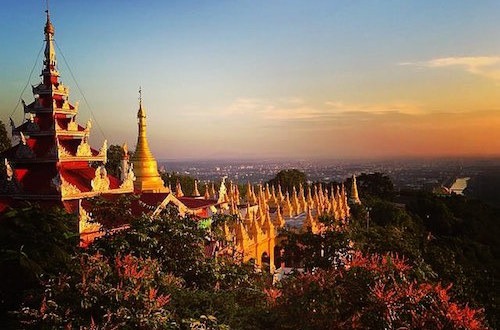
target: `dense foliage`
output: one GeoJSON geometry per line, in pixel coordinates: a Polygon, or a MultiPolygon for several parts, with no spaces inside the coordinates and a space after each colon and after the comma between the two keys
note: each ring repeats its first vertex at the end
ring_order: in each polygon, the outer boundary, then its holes
{"type": "MultiPolygon", "coordinates": [[[[396,203],[388,190],[374,187],[387,179],[372,176],[363,181],[373,195],[366,196],[363,205],[352,205],[352,218],[349,224],[340,223],[329,217],[320,218],[326,227],[320,234],[284,232],[280,245],[285,247],[285,263],[298,269],[273,283],[273,274],[255,270],[254,265],[242,262],[241,255],[223,253],[214,249],[223,239],[220,224],[239,220],[223,216],[214,217],[213,228],[202,228],[194,217],[180,218],[174,209],[167,209],[158,218],[134,217],[126,210],[130,199],[118,199],[112,202],[95,201],[92,213],[101,220],[109,219],[109,227],[105,226],[105,234],[84,251],[77,248],[68,226],[76,219],[56,211],[47,212],[31,207],[8,213],[3,218],[2,275],[7,266],[15,276],[24,272],[23,253],[40,266],[32,273],[28,286],[17,288],[19,299],[4,308],[13,311],[18,323],[12,328],[153,329],[354,329],[398,329],[482,329],[497,326],[494,281],[498,273],[498,247],[495,243],[498,236],[498,211],[458,196],[443,198],[432,195],[409,193],[401,197],[406,203],[396,203]],[[128,222],[128,228],[118,231],[109,230],[115,223],[128,222]],[[7,259],[10,254],[18,258],[7,259]]],[[[1,292],[4,298],[10,293],[5,285],[1,292]]]]}
{"type": "Polygon", "coordinates": [[[500,298],[497,287],[500,274],[500,249],[498,244],[500,235],[500,211],[479,201],[456,195],[438,196],[430,193],[410,191],[400,192],[399,196],[374,187],[379,183],[389,180],[371,177],[364,178],[365,185],[363,189],[373,194],[365,195],[363,207],[355,206],[351,209],[353,217],[349,230],[349,234],[358,249],[366,253],[377,253],[396,252],[404,255],[418,267],[421,277],[433,281],[439,280],[446,284],[454,284],[449,291],[458,299],[469,302],[470,306],[484,307],[489,322],[494,328],[498,327],[500,308],[497,303],[500,298]]]}
{"type": "Polygon", "coordinates": [[[500,195],[498,192],[498,187],[500,187],[500,169],[495,169],[493,168],[486,173],[482,173],[477,175],[474,175],[471,179],[467,181],[467,187],[464,191],[464,194],[469,197],[481,200],[497,208],[500,208],[500,195]]]}
{"type": "Polygon", "coordinates": [[[58,209],[48,210],[42,210],[39,206],[28,205],[5,213],[0,218],[0,325],[6,326],[4,322],[8,322],[7,311],[16,309],[24,299],[29,299],[43,291],[40,280],[43,276],[52,276],[61,272],[69,272],[73,266],[72,259],[78,249],[79,236],[76,234],[78,225],[76,217],[58,209]]]}
{"type": "MultiPolygon", "coordinates": [[[[188,175],[175,172],[165,172],[160,174],[166,186],[169,186],[175,191],[177,183],[179,182],[183,191],[184,195],[188,196],[192,196],[194,192],[194,186],[195,178],[188,175]]],[[[205,194],[205,185],[199,185],[198,187],[200,194],[205,194]]]]}
{"type": "MultiPolygon", "coordinates": [[[[382,173],[378,172],[374,173],[363,173],[357,176],[356,180],[360,197],[363,199],[380,198],[380,199],[389,200],[395,197],[395,191],[394,186],[390,178],[382,173]]],[[[349,189],[351,186],[352,178],[346,178],[346,185],[349,189]]]]}
{"type": "Polygon", "coordinates": [[[11,141],[9,137],[4,123],[0,120],[0,152],[2,152],[6,150],[11,147],[11,141]]]}
{"type": "MultiPolygon", "coordinates": [[[[73,267],[40,279],[44,290],[38,293],[38,299],[25,300],[25,306],[16,313],[24,328],[80,327],[89,329],[97,327],[106,329],[123,328],[141,328],[146,329],[169,328],[176,329],[202,325],[212,329],[223,329],[227,323],[235,328],[256,327],[252,320],[249,324],[246,314],[259,308],[258,301],[265,301],[263,287],[267,278],[255,272],[253,266],[225,256],[214,257],[206,253],[210,242],[220,239],[218,231],[208,231],[199,227],[198,222],[191,218],[181,218],[170,208],[166,213],[153,220],[145,216],[131,221],[128,229],[115,232],[109,231],[88,248],[73,252],[73,267]]],[[[113,203],[106,206],[104,202],[100,205],[110,211],[113,203]]],[[[217,219],[219,223],[227,219],[217,219]]]]}
{"type": "Polygon", "coordinates": [[[343,267],[331,267],[291,277],[280,283],[280,287],[269,291],[268,296],[274,305],[274,309],[282,329],[434,329],[482,329],[484,325],[482,311],[451,301],[448,287],[443,287],[440,283],[432,284],[418,280],[414,269],[404,258],[394,254],[379,255],[375,254],[367,256],[358,252],[345,261],[343,267]],[[301,315],[297,319],[292,315],[301,315]]]}
{"type": "Polygon", "coordinates": [[[108,172],[110,174],[116,177],[120,177],[121,169],[122,171],[121,166],[122,166],[121,162],[125,154],[123,147],[118,145],[110,145],[107,150],[107,160],[106,165],[105,165],[108,172]]]}
{"type": "Polygon", "coordinates": [[[277,173],[274,178],[268,181],[269,185],[277,187],[279,185],[281,185],[284,194],[287,190],[290,194],[295,186],[296,189],[301,185],[305,186],[307,182],[307,178],[305,173],[300,171],[296,169],[290,169],[288,170],[282,170],[277,173]]]}

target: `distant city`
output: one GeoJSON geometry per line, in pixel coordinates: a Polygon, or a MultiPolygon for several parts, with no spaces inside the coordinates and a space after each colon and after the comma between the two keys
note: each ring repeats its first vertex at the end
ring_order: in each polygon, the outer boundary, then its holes
{"type": "Polygon", "coordinates": [[[313,161],[299,160],[293,161],[253,160],[236,160],[208,161],[204,160],[196,161],[160,161],[160,167],[167,172],[176,172],[194,177],[202,181],[219,181],[224,175],[230,180],[241,183],[261,183],[269,180],[282,169],[289,169],[294,168],[305,172],[310,182],[341,182],[354,174],[381,172],[390,176],[397,190],[406,189],[428,189],[441,185],[449,187],[454,183],[457,178],[467,177],[472,179],[479,176],[500,174],[500,158],[467,158],[465,159],[426,159],[371,161],[313,161]]]}

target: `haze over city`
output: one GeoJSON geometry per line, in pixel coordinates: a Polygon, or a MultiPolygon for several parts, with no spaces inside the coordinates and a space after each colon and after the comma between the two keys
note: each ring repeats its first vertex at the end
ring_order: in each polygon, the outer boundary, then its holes
{"type": "MultiPolygon", "coordinates": [[[[136,139],[137,91],[141,85],[148,118],[148,134],[152,150],[158,159],[293,158],[383,158],[394,157],[495,156],[500,154],[500,42],[498,37],[500,1],[442,1],[240,1],[163,1],[139,2],[93,1],[50,1],[50,9],[58,48],[58,66],[63,81],[72,88],[71,100],[80,100],[80,121],[90,117],[92,110],[97,128],[91,137],[96,145],[106,137],[110,144],[128,143],[133,150],[136,139]]],[[[42,59],[34,57],[43,45],[44,1],[37,6],[29,2],[12,1],[4,4],[0,14],[2,47],[0,103],[2,121],[7,123],[34,64],[34,72],[28,83],[37,84],[42,59]]],[[[19,105],[12,118],[19,125],[23,115],[19,105]]],[[[33,100],[29,86],[21,96],[27,101],[33,100]]]]}

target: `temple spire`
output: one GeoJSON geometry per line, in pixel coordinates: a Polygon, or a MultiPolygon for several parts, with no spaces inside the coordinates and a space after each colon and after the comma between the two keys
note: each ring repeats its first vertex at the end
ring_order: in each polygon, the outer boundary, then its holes
{"type": "Polygon", "coordinates": [[[142,109],[142,86],[140,86],[139,89],[138,94],[139,92],[139,109],[142,109]]]}
{"type": "Polygon", "coordinates": [[[59,75],[56,69],[56,63],[57,65],[54,43],[54,39],[55,29],[50,19],[50,15],[47,3],[46,17],[46,21],[44,29],[45,39],[44,63],[44,67],[42,73],[44,77],[44,83],[47,85],[57,83],[57,78],[59,75]]]}
{"type": "Polygon", "coordinates": [[[137,115],[138,121],[138,137],[136,149],[135,154],[139,153],[140,157],[148,159],[154,159],[154,158],[150,150],[147,138],[147,133],[146,114],[145,110],[142,104],[142,90],[140,87],[139,92],[139,107],[137,115]]]}
{"type": "Polygon", "coordinates": [[[53,25],[50,20],[50,13],[48,7],[48,3],[47,5],[47,9],[45,10],[46,16],[46,23],[44,31],[46,35],[49,35],[53,36],[55,32],[55,30],[53,25]]]}
{"type": "Polygon", "coordinates": [[[359,198],[357,186],[356,177],[354,174],[352,177],[351,197],[351,202],[355,204],[361,204],[361,202],[359,198]]]}
{"type": "Polygon", "coordinates": [[[196,197],[200,197],[201,195],[198,189],[198,180],[195,179],[194,182],[194,187],[193,196],[196,197]]]}
{"type": "Polygon", "coordinates": [[[136,149],[131,160],[134,165],[134,172],[136,176],[136,180],[134,183],[135,190],[142,192],[159,192],[161,191],[166,192],[170,189],[164,187],[164,183],[159,174],[156,161],[149,147],[147,136],[146,113],[142,103],[142,87],[139,90],[139,108],[137,113],[138,123],[138,135],[136,149]]]}

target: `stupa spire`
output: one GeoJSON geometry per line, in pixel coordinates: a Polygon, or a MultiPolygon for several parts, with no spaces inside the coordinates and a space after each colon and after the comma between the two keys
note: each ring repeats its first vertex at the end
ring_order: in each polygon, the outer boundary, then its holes
{"type": "Polygon", "coordinates": [[[139,151],[143,153],[143,156],[147,156],[149,158],[154,158],[149,148],[147,137],[146,113],[143,107],[142,102],[142,89],[140,86],[139,91],[139,107],[137,115],[138,121],[138,136],[136,153],[139,151]]]}
{"type": "Polygon", "coordinates": [[[357,186],[356,177],[354,174],[352,177],[351,197],[351,202],[355,204],[361,204],[361,202],[359,198],[357,186]]]}
{"type": "Polygon", "coordinates": [[[210,195],[209,190],[208,183],[205,183],[205,189],[204,198],[208,200],[209,198],[210,200],[210,195]]]}
{"type": "Polygon", "coordinates": [[[160,191],[168,192],[168,189],[164,187],[164,183],[159,174],[156,161],[149,147],[147,136],[146,113],[142,103],[142,87],[139,90],[139,108],[137,113],[138,125],[138,135],[136,149],[131,160],[134,165],[134,171],[136,176],[136,180],[134,184],[135,190],[143,192],[160,191]]]}
{"type": "Polygon", "coordinates": [[[198,189],[198,180],[195,179],[194,182],[194,187],[193,196],[196,197],[200,197],[201,195],[198,189]]]}
{"type": "Polygon", "coordinates": [[[50,15],[47,3],[46,17],[46,21],[44,29],[45,39],[44,63],[44,67],[42,73],[45,85],[49,85],[52,83],[57,83],[57,78],[59,74],[56,69],[56,63],[57,65],[54,43],[54,39],[55,29],[50,19],[50,15]]]}
{"type": "Polygon", "coordinates": [[[184,195],[180,181],[177,181],[176,188],[176,197],[183,197],[184,195]]]}

